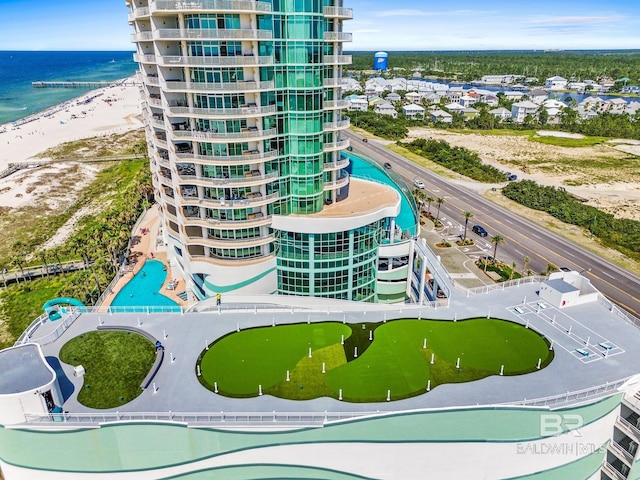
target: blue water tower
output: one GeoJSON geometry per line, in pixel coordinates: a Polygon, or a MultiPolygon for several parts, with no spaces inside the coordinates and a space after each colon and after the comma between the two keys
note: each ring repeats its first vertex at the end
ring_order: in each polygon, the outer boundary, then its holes
{"type": "Polygon", "coordinates": [[[388,54],[385,52],[377,52],[374,56],[374,70],[379,71],[386,71],[388,68],[388,54]]]}

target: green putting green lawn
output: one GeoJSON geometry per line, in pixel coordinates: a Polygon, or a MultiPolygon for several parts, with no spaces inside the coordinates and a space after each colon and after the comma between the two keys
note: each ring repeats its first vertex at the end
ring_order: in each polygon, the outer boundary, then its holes
{"type": "Polygon", "coordinates": [[[147,339],[133,332],[132,331],[94,331],[77,336],[66,343],[62,348],[59,355],[61,361],[74,366],[81,365],[85,368],[84,383],[77,400],[87,407],[99,409],[117,407],[132,400],[142,393],[141,384],[148,373],[155,359],[155,346],[147,339]]]}
{"type": "Polygon", "coordinates": [[[553,354],[544,338],[532,330],[508,321],[482,318],[455,322],[407,319],[375,324],[369,323],[349,325],[333,322],[254,328],[230,334],[213,343],[199,358],[201,372],[200,381],[205,387],[230,397],[257,397],[261,386],[262,393],[288,399],[304,400],[325,396],[339,398],[341,390],[343,400],[354,402],[372,402],[386,400],[389,390],[391,401],[426,393],[428,384],[433,388],[440,384],[472,381],[498,374],[504,364],[503,375],[519,375],[536,371],[539,359],[543,368],[551,362],[553,354]]]}

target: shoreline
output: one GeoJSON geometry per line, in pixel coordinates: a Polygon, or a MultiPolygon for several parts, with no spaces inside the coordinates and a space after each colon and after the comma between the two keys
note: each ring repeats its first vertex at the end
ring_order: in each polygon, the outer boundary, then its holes
{"type": "Polygon", "coordinates": [[[140,100],[137,86],[125,86],[124,82],[135,80],[135,75],[113,82],[112,86],[95,89],[14,122],[7,123],[0,125],[0,143],[3,147],[0,154],[0,170],[6,169],[9,163],[23,162],[35,157],[48,149],[66,142],[138,129],[144,127],[139,110],[140,100]]]}

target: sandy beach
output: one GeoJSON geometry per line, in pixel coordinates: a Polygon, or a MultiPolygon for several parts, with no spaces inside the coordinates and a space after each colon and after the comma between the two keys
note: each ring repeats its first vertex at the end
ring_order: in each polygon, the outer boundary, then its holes
{"type": "Polygon", "coordinates": [[[14,123],[0,125],[0,144],[0,170],[4,170],[8,164],[27,161],[45,150],[65,142],[91,137],[123,132],[144,127],[139,112],[140,98],[137,86],[115,86],[114,87],[97,89],[32,116],[33,120],[26,123],[22,120],[14,122],[20,126],[14,127],[14,123]]]}

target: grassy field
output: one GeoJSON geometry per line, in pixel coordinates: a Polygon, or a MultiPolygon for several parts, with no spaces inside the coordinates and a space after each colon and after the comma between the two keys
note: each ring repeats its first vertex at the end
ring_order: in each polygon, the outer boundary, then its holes
{"type": "Polygon", "coordinates": [[[262,386],[263,393],[289,399],[302,400],[325,396],[338,398],[342,389],[343,400],[354,402],[386,401],[388,390],[392,401],[425,393],[429,380],[432,388],[440,384],[466,382],[498,374],[504,364],[504,375],[516,375],[534,372],[539,358],[543,367],[552,361],[553,353],[549,351],[547,342],[535,332],[508,321],[489,319],[475,319],[456,322],[407,319],[375,324],[344,325],[339,323],[306,324],[257,328],[231,334],[214,343],[201,357],[202,384],[211,390],[217,381],[219,393],[231,397],[252,397],[258,395],[258,385],[262,386]],[[460,357],[460,368],[455,367],[460,357]],[[346,342],[340,343],[342,334],[346,342]],[[313,356],[308,355],[310,346],[313,356]]]}
{"type": "Polygon", "coordinates": [[[135,333],[123,331],[93,331],[74,338],[62,347],[59,357],[61,361],[74,366],[83,365],[85,369],[84,384],[78,395],[78,401],[85,406],[98,409],[113,408],[127,403],[137,397],[142,391],[140,385],[148,373],[155,359],[155,347],[149,340],[135,333]]]}

